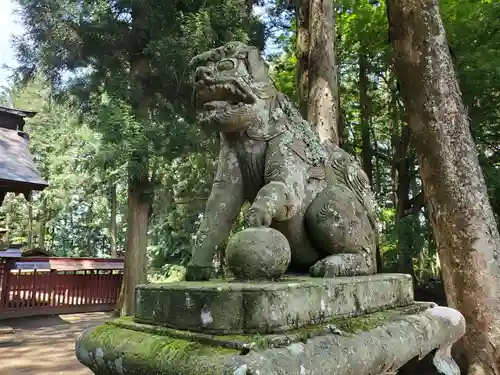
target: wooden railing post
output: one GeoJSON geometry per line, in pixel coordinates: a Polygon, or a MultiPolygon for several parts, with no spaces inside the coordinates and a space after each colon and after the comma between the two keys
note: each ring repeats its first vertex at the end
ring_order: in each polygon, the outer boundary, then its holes
{"type": "Polygon", "coordinates": [[[0,268],[1,281],[0,306],[0,310],[7,308],[8,304],[10,300],[10,283],[11,269],[14,263],[13,259],[7,258],[0,263],[1,270],[0,268]]]}

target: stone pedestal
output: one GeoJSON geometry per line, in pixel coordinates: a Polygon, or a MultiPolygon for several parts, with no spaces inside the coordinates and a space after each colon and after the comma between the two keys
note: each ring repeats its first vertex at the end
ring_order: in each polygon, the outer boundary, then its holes
{"type": "Polygon", "coordinates": [[[196,375],[279,375],[316,375],[383,374],[396,370],[414,357],[422,357],[439,347],[434,362],[445,374],[458,375],[458,370],[449,353],[449,347],[465,333],[465,320],[456,310],[413,301],[412,281],[408,275],[380,274],[366,277],[321,279],[306,277],[288,277],[279,282],[251,283],[221,281],[199,282],[185,282],[139,286],[136,290],[136,316],[113,320],[102,326],[85,331],[77,340],[76,353],[79,360],[97,375],[196,375]]]}
{"type": "Polygon", "coordinates": [[[136,289],[136,321],[156,325],[161,325],[176,329],[215,334],[266,333],[278,332],[326,322],[333,317],[356,315],[396,307],[409,305],[413,300],[412,278],[407,275],[380,274],[366,277],[332,278],[288,277],[276,282],[245,283],[241,282],[183,282],[160,285],[156,284],[141,286],[136,289]]]}

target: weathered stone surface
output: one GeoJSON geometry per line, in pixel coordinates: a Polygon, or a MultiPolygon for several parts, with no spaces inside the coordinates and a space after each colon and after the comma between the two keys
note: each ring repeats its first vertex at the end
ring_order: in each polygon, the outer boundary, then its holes
{"type": "Polygon", "coordinates": [[[285,236],[275,229],[263,227],[261,228],[248,228],[235,234],[229,241],[226,250],[226,259],[228,266],[237,280],[275,280],[282,276],[286,271],[291,259],[291,251],[289,243],[285,236]]]}
{"type": "Polygon", "coordinates": [[[332,333],[332,330],[344,332],[353,332],[359,330],[374,328],[380,324],[399,319],[404,315],[420,313],[434,304],[427,302],[421,302],[402,307],[355,317],[344,317],[334,318],[323,323],[299,328],[283,332],[263,335],[259,334],[218,335],[174,329],[162,326],[138,323],[131,317],[123,317],[108,323],[122,328],[185,340],[230,349],[237,349],[241,351],[272,348],[284,347],[296,342],[302,342],[307,339],[332,333]]]}
{"type": "Polygon", "coordinates": [[[277,90],[269,76],[267,66],[258,49],[239,42],[232,42],[194,57],[191,64],[194,70],[193,103],[199,114],[199,123],[205,128],[219,132],[221,142],[218,169],[196,239],[191,260],[187,268],[186,279],[192,281],[209,280],[215,251],[226,242],[245,201],[251,203],[246,220],[249,227],[274,227],[288,239],[292,253],[290,267],[296,272],[308,273],[311,266],[326,257],[335,256],[313,268],[313,276],[350,276],[376,273],[375,254],[378,237],[377,213],[368,177],[354,157],[335,145],[321,143],[318,135],[302,117],[289,99],[277,90]],[[358,256],[337,256],[354,253],[358,256]]]}
{"type": "Polygon", "coordinates": [[[187,339],[182,339],[153,326],[149,330],[142,326],[130,326],[126,329],[121,321],[90,329],[81,334],[76,343],[76,357],[97,375],[257,375],[335,375],[384,374],[393,372],[414,357],[422,357],[438,347],[433,363],[446,375],[459,375],[458,369],[449,355],[449,348],[465,333],[465,321],[462,315],[453,309],[441,307],[432,307],[410,314],[403,313],[384,320],[380,314],[373,324],[369,324],[371,316],[350,319],[351,324],[345,324],[340,328],[345,328],[341,334],[327,333],[277,348],[253,347],[245,350],[223,348],[213,342],[209,345],[187,339]]]}
{"type": "Polygon", "coordinates": [[[337,316],[356,315],[410,304],[414,301],[411,276],[399,274],[381,274],[368,276],[331,278],[289,277],[277,282],[246,283],[222,281],[198,282],[184,282],[164,284],[153,284],[136,287],[136,321],[167,326],[172,328],[197,332],[225,334],[278,332],[313,324],[318,324],[337,316]]]}

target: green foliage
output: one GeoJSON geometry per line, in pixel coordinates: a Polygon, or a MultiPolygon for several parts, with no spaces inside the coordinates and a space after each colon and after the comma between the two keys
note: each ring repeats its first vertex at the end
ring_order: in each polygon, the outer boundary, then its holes
{"type": "MultiPolygon", "coordinates": [[[[8,103],[16,107],[30,109],[38,112],[34,118],[28,119],[25,128],[30,136],[30,148],[39,172],[49,183],[49,187],[41,193],[34,193],[32,202],[34,225],[31,229],[35,240],[33,244],[49,248],[53,253],[63,256],[104,256],[110,253],[108,224],[109,204],[101,175],[91,167],[99,157],[102,144],[101,136],[93,131],[86,123],[81,123],[75,115],[75,108],[66,102],[56,102],[52,99],[49,87],[43,79],[39,77],[24,87],[13,87],[8,94],[8,103]]],[[[3,212],[9,219],[10,239],[26,243],[28,236],[28,205],[24,199],[8,196],[2,208],[3,212]]],[[[119,246],[123,247],[123,236],[118,237],[119,246]]]]}
{"type": "Polygon", "coordinates": [[[151,250],[154,255],[153,267],[158,268],[167,263],[184,263],[190,254],[193,237],[203,216],[205,204],[210,192],[211,184],[216,168],[216,153],[212,144],[212,152],[203,152],[193,153],[184,157],[175,159],[165,170],[162,185],[159,189],[155,202],[155,213],[153,214],[151,234],[153,243],[151,250]]]}
{"type": "MultiPolygon", "coordinates": [[[[66,180],[68,197],[57,200],[66,213],[53,229],[54,245],[61,242],[61,247],[74,249],[73,253],[91,252],[90,248],[109,246],[109,238],[103,237],[98,229],[110,227],[109,186],[119,186],[119,222],[126,213],[124,187],[130,179],[145,173],[151,185],[145,188],[151,194],[152,212],[148,246],[154,266],[160,267],[166,260],[180,262],[186,259],[210,188],[217,153],[213,136],[208,137],[197,126],[190,103],[191,77],[186,67],[193,55],[231,40],[251,41],[263,48],[265,35],[264,25],[248,11],[248,4],[257,3],[243,0],[196,0],[187,2],[129,1],[98,1],[79,3],[63,0],[33,1],[17,0],[27,33],[15,41],[20,66],[17,72],[18,81],[25,83],[42,73],[48,80],[56,98],[72,104],[74,117],[65,120],[86,129],[98,141],[71,169],[80,172],[75,180],[76,191],[66,180]],[[84,231],[89,239],[83,244],[84,231]]],[[[55,162],[39,154],[47,168],[55,168],[55,162]]],[[[58,174],[51,174],[49,181],[61,178],[58,174]]],[[[122,222],[120,233],[128,228],[122,222]]]]}
{"type": "Polygon", "coordinates": [[[275,41],[280,50],[280,53],[268,56],[272,68],[270,72],[278,89],[290,97],[293,101],[297,102],[296,82],[297,66],[297,60],[295,55],[296,37],[296,27],[294,22],[292,22],[286,33],[281,34],[275,41]]]}
{"type": "MultiPolygon", "coordinates": [[[[60,255],[110,255],[110,187],[117,187],[118,248],[123,249],[126,230],[127,181],[131,174],[141,174],[146,159],[153,197],[148,239],[148,248],[152,266],[163,276],[170,272],[165,263],[183,264],[189,256],[193,237],[203,214],[216,166],[217,140],[198,128],[190,102],[191,84],[187,64],[192,55],[232,40],[250,41],[262,48],[267,37],[273,42],[273,54],[267,55],[273,79],[280,90],[296,101],[296,76],[294,4],[290,1],[265,1],[266,11],[264,23],[248,12],[248,0],[140,1],[107,1],[77,2],[65,0],[17,0],[27,33],[15,41],[19,57],[18,82],[30,82],[25,88],[18,84],[0,92],[0,102],[40,112],[27,126],[37,167],[51,185],[44,193],[33,196],[34,242],[40,242],[38,232],[44,232],[45,246],[60,255]],[[145,59],[147,67],[137,80],[131,76],[131,64],[138,54],[145,59]],[[141,99],[147,104],[147,115],[136,110],[141,99]]],[[[434,243],[425,207],[404,214],[397,193],[399,163],[406,162],[411,189],[406,198],[410,201],[420,190],[419,172],[410,147],[402,156],[398,153],[406,123],[392,66],[385,2],[341,0],[336,3],[336,41],[343,123],[347,140],[344,148],[360,157],[364,151],[361,130],[359,61],[362,56],[368,62],[368,112],[374,171],[374,188],[381,211],[381,250],[386,270],[400,270],[403,256],[413,257],[415,273],[438,273],[434,243]]],[[[465,102],[468,106],[472,130],[496,215],[500,218],[500,111],[498,105],[500,89],[500,3],[489,0],[441,0],[440,5],[465,102]]],[[[8,196],[1,213],[8,216],[12,239],[26,240],[28,236],[27,203],[21,198],[8,196]]],[[[242,216],[233,230],[242,230],[242,216]]]]}

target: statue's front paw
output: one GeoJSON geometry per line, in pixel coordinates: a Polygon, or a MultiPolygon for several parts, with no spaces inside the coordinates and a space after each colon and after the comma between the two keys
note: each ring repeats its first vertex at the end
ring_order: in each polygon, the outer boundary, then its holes
{"type": "Polygon", "coordinates": [[[272,222],[272,218],[268,211],[260,206],[252,205],[249,210],[247,215],[246,222],[247,226],[252,227],[270,227],[272,222]]]}

